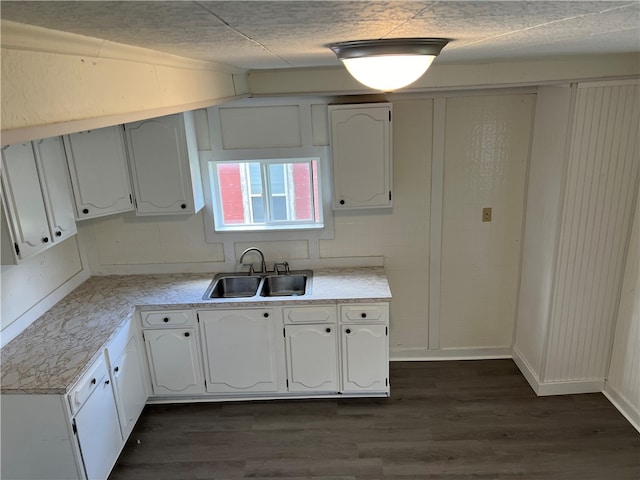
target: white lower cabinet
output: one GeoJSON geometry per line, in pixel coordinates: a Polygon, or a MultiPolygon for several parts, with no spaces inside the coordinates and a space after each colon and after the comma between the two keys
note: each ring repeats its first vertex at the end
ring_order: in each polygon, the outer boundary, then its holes
{"type": "Polygon", "coordinates": [[[338,380],[337,329],[335,325],[309,324],[311,325],[285,325],[285,333],[288,379],[288,392],[338,392],[338,380]]]}
{"type": "Polygon", "coordinates": [[[347,393],[373,391],[383,392],[388,390],[388,364],[387,349],[388,341],[386,325],[342,325],[342,392],[347,393]]]}
{"type": "Polygon", "coordinates": [[[125,439],[131,432],[145,405],[147,398],[147,392],[144,372],[141,360],[137,337],[133,336],[128,341],[123,351],[111,362],[110,371],[119,414],[120,428],[125,439]]]}
{"type": "Polygon", "coordinates": [[[202,372],[200,366],[199,346],[197,342],[196,329],[191,327],[176,329],[157,329],[147,330],[143,332],[150,371],[152,388],[155,395],[197,394],[203,393],[202,372]]]}
{"type": "Polygon", "coordinates": [[[96,379],[95,387],[86,401],[75,416],[74,420],[83,461],[88,480],[98,480],[107,478],[116,461],[124,442],[121,432],[110,378],[105,369],[103,377],[96,379]]]}
{"type": "Polygon", "coordinates": [[[202,337],[207,393],[233,393],[241,395],[259,393],[276,393],[283,390],[284,362],[282,335],[282,318],[281,309],[273,308],[256,308],[258,309],[216,310],[207,310],[198,312],[202,337]]]}

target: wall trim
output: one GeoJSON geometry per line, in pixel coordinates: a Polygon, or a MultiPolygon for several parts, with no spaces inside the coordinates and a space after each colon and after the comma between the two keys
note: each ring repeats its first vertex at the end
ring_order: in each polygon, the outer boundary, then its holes
{"type": "Polygon", "coordinates": [[[605,384],[603,394],[631,424],[640,434],[640,411],[630,402],[627,399],[624,395],[608,383],[605,380],[605,384]]]}
{"type": "Polygon", "coordinates": [[[36,320],[57,303],[91,276],[89,269],[84,266],[80,271],[70,278],[41,300],[5,328],[0,332],[0,348],[3,347],[19,335],[36,320]]]}
{"type": "Polygon", "coordinates": [[[445,348],[433,350],[425,349],[413,349],[390,351],[390,361],[415,361],[468,360],[507,359],[512,358],[511,351],[511,347],[481,347],[477,348],[445,348]]]}

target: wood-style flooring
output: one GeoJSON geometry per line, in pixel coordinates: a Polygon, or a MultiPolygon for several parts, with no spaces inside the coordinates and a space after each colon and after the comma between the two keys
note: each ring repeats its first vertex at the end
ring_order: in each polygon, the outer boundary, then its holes
{"type": "Polygon", "coordinates": [[[283,479],[348,480],[405,479],[634,480],[640,480],[640,435],[602,394],[537,397],[511,360],[490,360],[486,361],[391,362],[391,399],[334,399],[155,405],[146,407],[111,475],[109,480],[220,479],[283,479]]]}

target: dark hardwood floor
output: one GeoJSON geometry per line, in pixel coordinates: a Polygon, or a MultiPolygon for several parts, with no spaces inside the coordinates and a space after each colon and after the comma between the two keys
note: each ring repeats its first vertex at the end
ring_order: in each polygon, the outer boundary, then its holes
{"type": "Polygon", "coordinates": [[[640,480],[640,435],[602,394],[537,397],[511,360],[466,361],[391,363],[391,398],[217,403],[147,406],[111,475],[110,480],[217,479],[330,479],[334,480],[417,479],[640,480]]]}

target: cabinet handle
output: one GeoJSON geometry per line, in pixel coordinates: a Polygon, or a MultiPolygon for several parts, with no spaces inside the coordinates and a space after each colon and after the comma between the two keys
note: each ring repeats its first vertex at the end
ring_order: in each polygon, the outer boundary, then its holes
{"type": "Polygon", "coordinates": [[[43,243],[47,243],[49,242],[49,238],[47,237],[43,237],[42,241],[43,243]]]}
{"type": "Polygon", "coordinates": [[[96,378],[92,378],[91,383],[93,385],[95,385],[97,381],[96,382],[96,378]]]}
{"type": "Polygon", "coordinates": [[[105,383],[105,385],[108,385],[110,382],[110,380],[106,380],[105,383]]]}
{"type": "Polygon", "coordinates": [[[351,333],[351,329],[347,328],[345,331],[346,334],[350,334],[351,333]]]}
{"type": "Polygon", "coordinates": [[[190,333],[189,332],[185,332],[184,335],[185,337],[189,337],[190,335],[190,333]]]}
{"type": "Polygon", "coordinates": [[[86,208],[82,210],[82,213],[87,214],[89,213],[89,209],[86,208]]]}
{"type": "Polygon", "coordinates": [[[61,231],[57,231],[56,230],[55,235],[58,237],[62,236],[62,232],[61,231]]]}
{"type": "Polygon", "coordinates": [[[117,365],[114,369],[114,373],[117,373],[119,371],[119,367],[117,365]]]}
{"type": "Polygon", "coordinates": [[[342,206],[343,204],[344,206],[345,202],[344,200],[340,200],[340,202],[339,202],[342,206]]]}
{"type": "Polygon", "coordinates": [[[331,328],[326,328],[326,332],[329,333],[331,332],[331,328]]]}
{"type": "Polygon", "coordinates": [[[188,208],[187,207],[187,205],[183,203],[182,205],[181,203],[181,208],[184,209],[188,208]]]}
{"type": "Polygon", "coordinates": [[[164,317],[163,319],[163,323],[164,321],[165,323],[169,322],[169,318],[168,317],[164,317]]]}
{"type": "Polygon", "coordinates": [[[366,318],[367,316],[367,314],[363,312],[362,314],[361,312],[361,318],[366,318]]]}
{"type": "Polygon", "coordinates": [[[268,318],[269,317],[269,313],[266,312],[263,314],[264,318],[268,318]]]}

